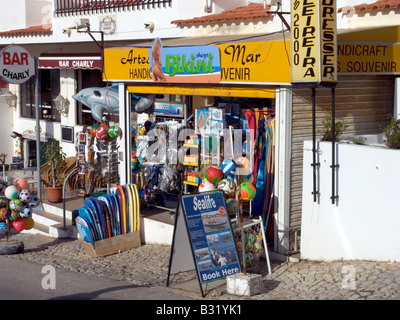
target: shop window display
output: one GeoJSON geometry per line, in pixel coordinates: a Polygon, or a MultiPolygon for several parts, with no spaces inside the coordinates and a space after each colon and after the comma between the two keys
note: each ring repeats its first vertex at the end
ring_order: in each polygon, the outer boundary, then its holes
{"type": "MultiPolygon", "coordinates": [[[[49,70],[45,69],[39,69],[40,75],[40,87],[39,89],[40,95],[39,99],[40,103],[40,119],[59,122],[61,118],[60,113],[57,109],[53,101],[60,93],[60,70],[56,69],[49,70]]],[[[34,76],[21,85],[21,117],[35,118],[35,78],[34,76]]]]}

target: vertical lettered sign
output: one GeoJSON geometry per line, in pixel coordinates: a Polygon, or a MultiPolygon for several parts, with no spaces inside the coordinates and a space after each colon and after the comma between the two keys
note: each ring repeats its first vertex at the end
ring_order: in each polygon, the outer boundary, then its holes
{"type": "Polygon", "coordinates": [[[291,7],[291,50],[292,72],[292,83],[300,82],[313,83],[319,82],[319,23],[318,4],[319,0],[292,0],[291,7]]]}
{"type": "Polygon", "coordinates": [[[291,56],[292,66],[291,71],[292,79],[292,83],[321,83],[326,84],[331,82],[336,84],[337,78],[337,58],[336,27],[336,0],[292,0],[291,5],[291,56]]]}
{"type": "Polygon", "coordinates": [[[325,84],[337,82],[337,43],[336,20],[336,0],[321,0],[320,9],[320,33],[321,37],[320,42],[320,46],[321,54],[320,52],[321,62],[321,76],[320,81],[325,84]]]}

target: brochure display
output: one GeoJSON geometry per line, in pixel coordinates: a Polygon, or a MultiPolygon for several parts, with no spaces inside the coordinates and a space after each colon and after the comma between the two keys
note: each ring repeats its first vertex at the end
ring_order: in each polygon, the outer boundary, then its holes
{"type": "Polygon", "coordinates": [[[221,279],[233,274],[240,273],[241,269],[228,214],[225,204],[223,193],[218,191],[209,193],[198,194],[182,196],[177,209],[174,233],[167,284],[168,287],[170,275],[190,270],[196,269],[201,291],[204,297],[202,284],[221,279]],[[192,261],[184,264],[181,262],[190,260],[187,256],[193,256],[192,261]]]}

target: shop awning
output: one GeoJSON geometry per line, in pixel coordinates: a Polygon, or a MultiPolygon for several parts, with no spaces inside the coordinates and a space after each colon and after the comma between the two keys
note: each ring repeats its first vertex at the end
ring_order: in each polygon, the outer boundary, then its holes
{"type": "Polygon", "coordinates": [[[151,86],[133,85],[128,87],[128,91],[134,93],[159,94],[173,94],[190,95],[209,96],[232,97],[264,98],[275,98],[275,88],[246,87],[242,86],[181,86],[177,85],[165,86],[151,86]]]}
{"type": "Polygon", "coordinates": [[[42,54],[39,58],[39,68],[52,69],[97,69],[102,70],[102,59],[100,54],[49,54],[45,53],[47,54],[42,54]]]}

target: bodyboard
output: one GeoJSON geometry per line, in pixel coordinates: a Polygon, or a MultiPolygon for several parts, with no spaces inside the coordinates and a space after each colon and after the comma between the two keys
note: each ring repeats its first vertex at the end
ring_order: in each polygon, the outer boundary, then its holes
{"type": "Polygon", "coordinates": [[[89,243],[94,244],[93,236],[89,226],[89,224],[85,217],[79,216],[78,216],[75,221],[76,221],[77,228],[79,232],[80,236],[82,240],[89,243]]]}
{"type": "Polygon", "coordinates": [[[127,218],[125,206],[125,197],[123,189],[121,186],[117,186],[121,200],[122,218],[123,233],[126,234],[127,232],[127,218]]]}

